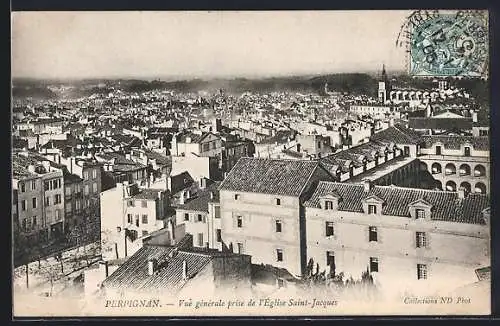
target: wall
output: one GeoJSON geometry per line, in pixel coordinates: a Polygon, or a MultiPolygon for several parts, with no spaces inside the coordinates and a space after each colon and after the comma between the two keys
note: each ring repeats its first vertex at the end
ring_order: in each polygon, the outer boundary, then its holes
{"type": "Polygon", "coordinates": [[[254,263],[261,263],[270,264],[274,266],[286,268],[292,273],[301,275],[300,248],[299,212],[299,198],[253,193],[241,193],[238,200],[233,199],[236,192],[221,190],[220,194],[222,238],[227,247],[232,243],[234,253],[238,250],[237,243],[243,243],[244,254],[251,255],[254,263]],[[276,256],[276,249],[283,249],[283,262],[278,262],[276,256]],[[238,215],[242,215],[243,223],[243,228],[237,228],[236,219],[238,215]],[[282,220],[282,233],[276,232],[276,220],[282,220]],[[281,205],[276,205],[275,198],[281,198],[281,205]]]}
{"type": "Polygon", "coordinates": [[[209,238],[213,235],[209,234],[207,213],[199,211],[192,211],[177,209],[176,212],[176,224],[178,225],[185,224],[185,231],[193,236],[193,247],[206,247],[206,242],[210,243],[212,240],[209,238]],[[198,237],[200,233],[203,234],[202,244],[200,245],[198,237]],[[201,222],[198,221],[198,217],[199,213],[203,217],[201,222]],[[185,221],[185,214],[189,214],[189,221],[185,221]]]}
{"type": "Polygon", "coordinates": [[[429,279],[415,283],[421,286],[422,282],[436,286],[453,282],[453,286],[457,287],[475,280],[474,270],[480,267],[489,266],[489,232],[486,226],[427,220],[416,220],[404,217],[367,215],[361,213],[333,211],[307,207],[306,211],[308,258],[313,258],[315,263],[319,263],[321,271],[326,269],[326,251],[335,252],[336,273],[343,272],[349,277],[359,278],[369,265],[369,257],[379,258],[379,271],[375,277],[385,288],[394,287],[398,284],[411,286],[417,279],[416,263],[427,264],[429,279]],[[428,248],[416,248],[416,231],[427,233],[428,248]],[[369,226],[377,226],[377,242],[369,242],[369,226]],[[327,221],[334,222],[334,236],[326,237],[325,230],[327,221]]]}
{"type": "Polygon", "coordinates": [[[189,156],[185,157],[179,156],[172,156],[172,170],[171,174],[174,175],[187,171],[193,178],[193,179],[197,180],[201,177],[210,178],[210,161],[209,157],[203,157],[189,156]]]}

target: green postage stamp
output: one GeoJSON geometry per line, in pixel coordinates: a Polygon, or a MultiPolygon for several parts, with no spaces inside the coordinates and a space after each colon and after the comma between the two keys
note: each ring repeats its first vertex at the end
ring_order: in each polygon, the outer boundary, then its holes
{"type": "Polygon", "coordinates": [[[398,39],[399,45],[406,44],[407,56],[407,67],[410,75],[420,77],[447,77],[470,78],[487,78],[489,65],[488,12],[484,11],[437,11],[418,10],[412,13],[408,18],[400,34],[405,40],[398,39]]]}

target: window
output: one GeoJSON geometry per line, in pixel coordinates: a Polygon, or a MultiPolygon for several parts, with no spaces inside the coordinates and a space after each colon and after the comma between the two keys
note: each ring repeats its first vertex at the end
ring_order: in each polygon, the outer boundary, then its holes
{"type": "Polygon", "coordinates": [[[479,136],[488,136],[488,130],[480,130],[479,132],[479,136]]]}
{"type": "Polygon", "coordinates": [[[60,194],[56,194],[54,197],[54,202],[55,206],[57,204],[61,204],[62,200],[61,196],[60,194]]]}
{"type": "Polygon", "coordinates": [[[71,187],[65,187],[65,193],[68,197],[69,196],[72,194],[71,187]]]}
{"type": "Polygon", "coordinates": [[[189,221],[189,215],[190,214],[186,213],[184,215],[184,221],[189,221]]]}
{"type": "Polygon", "coordinates": [[[133,219],[132,214],[127,214],[127,223],[131,224],[133,223],[133,219]]]}
{"type": "Polygon", "coordinates": [[[127,202],[127,206],[130,207],[134,207],[135,206],[134,201],[130,200],[127,202]]]}
{"type": "Polygon", "coordinates": [[[50,206],[50,197],[48,196],[46,197],[45,198],[45,205],[46,207],[50,206]]]}
{"type": "Polygon", "coordinates": [[[75,203],[76,206],[76,210],[79,211],[81,207],[81,201],[77,199],[75,203]]]}
{"type": "Polygon", "coordinates": [[[377,206],[375,205],[368,205],[368,214],[377,214],[377,206]]]}
{"type": "Polygon", "coordinates": [[[373,242],[371,241],[377,242],[378,240],[378,236],[377,227],[375,227],[371,226],[370,228],[369,226],[369,242],[373,242]]]}
{"type": "Polygon", "coordinates": [[[464,150],[464,156],[471,156],[471,152],[470,147],[465,147],[464,150]]]}
{"type": "Polygon", "coordinates": [[[33,209],[36,209],[37,207],[37,198],[33,197],[35,198],[32,198],[32,205],[33,209]]]}
{"type": "Polygon", "coordinates": [[[404,156],[409,156],[410,154],[410,150],[409,146],[404,146],[404,156]]]}
{"type": "Polygon", "coordinates": [[[55,211],[56,221],[59,221],[60,220],[62,216],[61,217],[61,213],[59,209],[58,209],[56,210],[55,211]]]}
{"type": "Polygon", "coordinates": [[[370,257],[370,272],[378,272],[379,270],[379,263],[378,258],[374,257],[370,257]]]}
{"type": "Polygon", "coordinates": [[[92,178],[95,179],[97,178],[97,169],[93,169],[92,172],[92,178]]]}
{"type": "Polygon", "coordinates": [[[237,216],[237,226],[238,228],[242,228],[243,224],[242,216],[237,216]]]}
{"type": "Polygon", "coordinates": [[[427,279],[427,265],[423,264],[417,264],[417,279],[427,279]]]}
{"type": "Polygon", "coordinates": [[[416,247],[419,248],[423,248],[427,247],[427,240],[426,233],[424,232],[416,232],[416,247]]]}
{"type": "Polygon", "coordinates": [[[240,195],[239,194],[235,194],[234,197],[235,200],[239,200],[240,199],[240,195]]]}
{"type": "Polygon", "coordinates": [[[146,208],[148,207],[147,202],[146,200],[142,200],[141,203],[141,207],[146,208]]]}
{"type": "Polygon", "coordinates": [[[243,243],[237,243],[237,251],[238,249],[237,253],[239,254],[243,254],[244,252],[244,248],[243,243]]]}
{"type": "Polygon", "coordinates": [[[214,212],[215,218],[220,218],[221,214],[220,216],[220,206],[215,206],[214,208],[214,212]]]}
{"type": "Polygon", "coordinates": [[[34,180],[32,181],[31,182],[31,190],[36,190],[36,181],[34,180]]]}
{"type": "Polygon", "coordinates": [[[26,183],[22,182],[20,184],[20,189],[23,194],[26,190],[25,184],[26,183]]]}
{"type": "Polygon", "coordinates": [[[330,236],[334,236],[334,223],[332,222],[326,222],[325,225],[325,234],[328,238],[330,236]]]}
{"type": "Polygon", "coordinates": [[[139,214],[136,214],[135,217],[135,223],[138,228],[139,226],[139,214]]]}
{"type": "Polygon", "coordinates": [[[22,228],[25,232],[27,229],[27,218],[23,218],[22,223],[22,228]]]}
{"type": "Polygon", "coordinates": [[[327,266],[330,266],[335,265],[335,256],[333,251],[328,251],[327,250],[326,255],[327,261],[326,259],[327,266]]]}
{"type": "Polygon", "coordinates": [[[425,217],[425,211],[422,209],[417,209],[415,210],[416,214],[416,218],[419,219],[424,219],[425,217]]]}
{"type": "Polygon", "coordinates": [[[277,261],[280,262],[284,261],[283,260],[283,253],[282,249],[277,249],[276,252],[277,261]]]}
{"type": "Polygon", "coordinates": [[[217,242],[222,242],[222,240],[221,229],[216,229],[216,236],[217,242]]]}
{"type": "Polygon", "coordinates": [[[325,210],[332,210],[333,208],[333,202],[331,201],[325,201],[325,210]]]}
{"type": "Polygon", "coordinates": [[[282,224],[281,220],[276,220],[275,224],[275,228],[276,232],[280,233],[281,231],[282,233],[282,224]]]}
{"type": "Polygon", "coordinates": [[[148,231],[146,230],[144,230],[143,229],[142,234],[143,237],[148,235],[148,231]]]}
{"type": "Polygon", "coordinates": [[[281,201],[280,198],[276,198],[275,202],[276,200],[276,205],[281,205],[281,201]]]}
{"type": "Polygon", "coordinates": [[[437,146],[436,145],[435,150],[436,155],[441,155],[441,146],[437,146]]]}
{"type": "Polygon", "coordinates": [[[37,217],[35,216],[32,217],[33,223],[33,228],[35,228],[37,224],[37,217]]]}
{"type": "Polygon", "coordinates": [[[97,193],[98,192],[97,183],[93,183],[92,186],[92,191],[93,193],[97,193]]]}
{"type": "Polygon", "coordinates": [[[84,190],[84,194],[87,195],[89,194],[89,185],[85,185],[84,190]]]}
{"type": "Polygon", "coordinates": [[[148,224],[148,216],[147,214],[143,214],[142,217],[142,223],[144,224],[148,224]]]}
{"type": "Polygon", "coordinates": [[[44,184],[44,189],[45,191],[50,190],[50,186],[51,182],[47,181],[45,181],[44,184]]]}
{"type": "Polygon", "coordinates": [[[197,220],[198,222],[202,222],[203,220],[202,214],[198,214],[197,216],[197,220]]]}
{"type": "Polygon", "coordinates": [[[26,200],[22,200],[21,203],[21,210],[24,211],[26,210],[26,205],[27,207],[26,202],[26,200]]]}
{"type": "Polygon", "coordinates": [[[88,180],[89,178],[89,172],[87,171],[85,171],[84,170],[83,175],[84,180],[88,180]]]}
{"type": "Polygon", "coordinates": [[[32,230],[31,229],[31,219],[29,218],[28,217],[26,227],[26,231],[32,230]]]}

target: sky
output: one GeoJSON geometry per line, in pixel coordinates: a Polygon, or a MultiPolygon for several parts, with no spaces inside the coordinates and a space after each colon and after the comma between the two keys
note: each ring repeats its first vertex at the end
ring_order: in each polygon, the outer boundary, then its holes
{"type": "Polygon", "coordinates": [[[12,12],[12,77],[49,78],[134,78],[138,77],[163,78],[183,76],[188,77],[245,77],[373,71],[379,70],[384,62],[387,70],[404,70],[405,51],[395,45],[400,28],[409,12],[405,11],[288,11],[244,12],[217,11],[213,12],[119,12],[12,12]]]}

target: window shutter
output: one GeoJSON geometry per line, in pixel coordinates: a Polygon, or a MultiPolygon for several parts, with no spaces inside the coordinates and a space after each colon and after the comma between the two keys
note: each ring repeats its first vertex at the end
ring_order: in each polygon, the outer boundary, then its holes
{"type": "Polygon", "coordinates": [[[417,238],[416,231],[412,231],[412,240],[413,248],[417,248],[417,238]]]}
{"type": "Polygon", "coordinates": [[[369,240],[370,228],[372,226],[367,226],[365,229],[364,235],[365,241],[365,243],[369,243],[370,241],[369,242],[370,238],[369,240]]]}
{"type": "Polygon", "coordinates": [[[203,213],[202,218],[203,223],[207,223],[207,216],[208,215],[204,214],[203,213]]]}
{"type": "Polygon", "coordinates": [[[384,240],[383,236],[382,227],[381,229],[378,225],[377,227],[377,242],[381,244],[383,243],[383,238],[384,240]]]}

